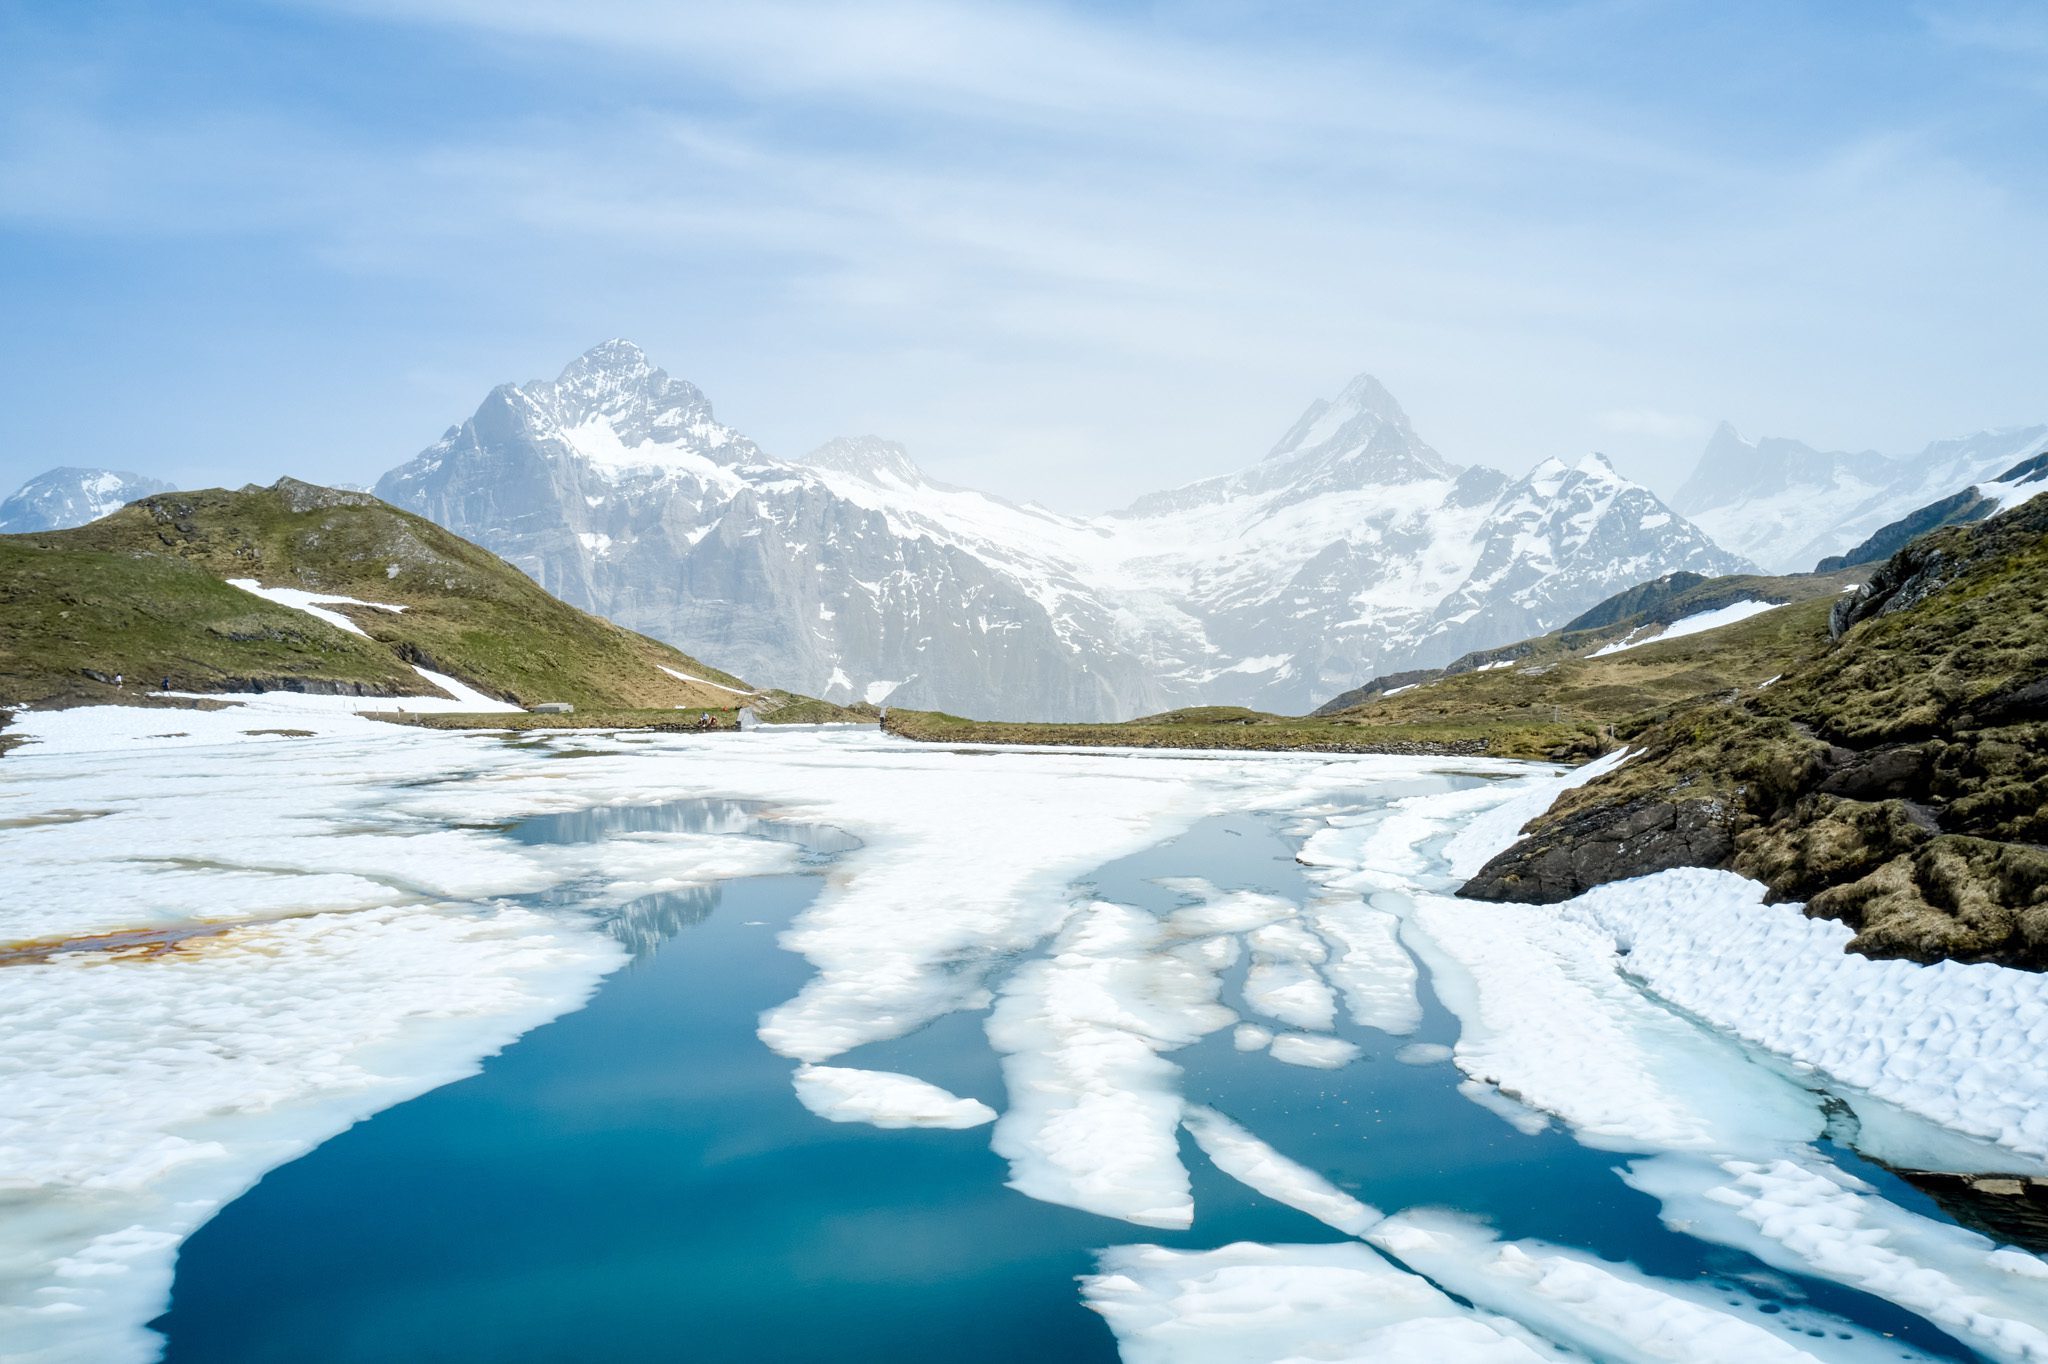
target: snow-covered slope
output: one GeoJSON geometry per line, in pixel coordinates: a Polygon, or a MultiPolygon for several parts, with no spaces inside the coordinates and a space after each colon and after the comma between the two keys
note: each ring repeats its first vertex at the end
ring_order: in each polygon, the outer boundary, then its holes
{"type": "Polygon", "coordinates": [[[28,481],[0,504],[0,533],[26,533],[70,528],[92,522],[143,496],[170,490],[169,484],[128,472],[64,467],[48,471],[28,481]]]}
{"type": "Polygon", "coordinates": [[[2048,426],[2002,429],[1933,443],[1912,456],[1820,451],[1795,440],[1772,437],[1750,440],[1724,422],[1711,437],[1695,472],[1671,503],[1722,545],[1776,573],[1810,570],[1821,558],[1838,555],[1908,513],[1972,485],[1992,480],[2021,460],[2048,447],[2048,426]]]}
{"type": "Polygon", "coordinates": [[[655,369],[635,347],[618,340],[592,349],[554,380],[497,388],[469,421],[380,482],[377,493],[491,547],[569,601],[719,658],[745,674],[834,699],[887,700],[987,717],[1110,719],[1201,701],[1297,711],[1373,672],[1447,661],[1475,646],[1546,630],[1627,584],[1676,569],[1727,573],[1744,565],[1595,455],[1571,467],[1551,460],[1523,479],[1452,464],[1418,438],[1396,401],[1369,375],[1311,407],[1263,460],[1240,473],[1149,496],[1111,517],[1075,518],[930,480],[899,445],[873,437],[834,440],[799,462],[772,458],[714,418],[702,392],[655,369]]]}

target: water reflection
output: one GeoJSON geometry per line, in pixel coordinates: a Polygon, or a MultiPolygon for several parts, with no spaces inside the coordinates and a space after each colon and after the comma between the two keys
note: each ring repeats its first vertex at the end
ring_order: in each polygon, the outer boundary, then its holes
{"type": "MultiPolygon", "coordinates": [[[[767,818],[764,803],[713,797],[702,797],[639,805],[609,805],[532,817],[503,828],[506,835],[528,845],[593,845],[610,839],[645,834],[679,834],[758,838],[797,846],[801,866],[814,869],[861,845],[860,840],[834,826],[767,818]]],[[[528,905],[553,910],[581,908],[594,914],[609,933],[639,958],[649,955],[665,941],[708,918],[721,900],[721,886],[715,883],[645,896],[620,904],[603,904],[604,885],[585,882],[565,886],[523,899],[528,905]]]]}

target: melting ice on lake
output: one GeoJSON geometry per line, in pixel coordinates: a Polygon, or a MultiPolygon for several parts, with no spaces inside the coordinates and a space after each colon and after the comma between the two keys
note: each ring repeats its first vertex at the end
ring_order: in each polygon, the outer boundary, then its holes
{"type": "MultiPolygon", "coordinates": [[[[1991,967],[1923,968],[1843,956],[1836,926],[1812,923],[1732,877],[1670,872],[1548,909],[1461,903],[1447,893],[1577,775],[1484,761],[944,750],[863,734],[759,734],[728,742],[570,733],[544,744],[374,725],[321,698],[264,698],[226,711],[95,710],[19,716],[33,743],[0,766],[0,851],[17,875],[0,938],[21,945],[0,992],[0,1338],[23,1359],[150,1359],[179,1241],[264,1174],[362,1117],[468,1073],[523,1032],[576,1007],[624,960],[620,907],[805,864],[806,850],[748,823],[606,828],[591,842],[519,841],[505,828],[536,817],[718,798],[849,833],[814,903],[779,940],[812,974],[758,1025],[808,1112],[837,1123],[986,1130],[1019,1193],[1101,1216],[1101,1245],[1135,1225],[1193,1240],[1108,1247],[1083,1289],[1129,1359],[1399,1358],[1834,1359],[1919,1358],[1922,1348],[2048,1361],[2048,1267],[1859,1179],[1836,1142],[1908,1168],[2037,1172],[2048,1155],[2048,993],[2041,978],[1991,967]],[[1719,1246],[1834,1293],[1793,1311],[1577,1251],[1569,1223],[1511,1241],[1456,1211],[1371,1206],[1337,1182],[1330,1157],[1287,1154],[1305,1132],[1296,1116],[1229,1104],[1228,1068],[1274,1067],[1312,1085],[1383,1065],[1461,1091],[1530,1132],[1559,1121],[1579,1144],[1616,1153],[1615,1184],[1657,1199],[1673,1239],[1719,1246]],[[1217,817],[1250,812],[1277,822],[1299,845],[1300,887],[1233,885],[1188,869],[1152,876],[1143,895],[1096,883],[1097,873],[1217,817]],[[1009,1095],[1000,1110],[867,1056],[959,1012],[981,1016],[1009,1095]],[[1330,1242],[1203,1245],[1203,1189],[1219,1178],[1315,1220],[1330,1242]],[[1920,1345],[1887,1340],[1846,1306],[1868,1299],[1926,1323],[1920,1345]],[[1445,1041],[1415,1041],[1433,999],[1456,1019],[1445,1041]]],[[[1375,1137],[1359,1127],[1357,1161],[1370,1166],[1375,1137]]]]}

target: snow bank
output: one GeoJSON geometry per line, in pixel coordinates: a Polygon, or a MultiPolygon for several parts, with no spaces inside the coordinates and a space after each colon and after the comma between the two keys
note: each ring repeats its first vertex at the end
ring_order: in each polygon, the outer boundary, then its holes
{"type": "Polygon", "coordinates": [[[1603,657],[1650,644],[1659,643],[1727,626],[1774,609],[1783,604],[1751,600],[1744,600],[1686,617],[1672,623],[1656,634],[1641,638],[1630,636],[1597,649],[1588,657],[1603,657]]]}
{"type": "Polygon", "coordinates": [[[276,604],[308,614],[346,632],[367,638],[367,632],[344,614],[323,608],[328,605],[347,605],[379,610],[395,614],[405,612],[406,606],[365,601],[346,596],[317,593],[293,588],[261,586],[255,578],[226,579],[229,585],[276,604]]]}
{"type": "Polygon", "coordinates": [[[809,1111],[834,1122],[865,1122],[881,1128],[913,1127],[963,1129],[994,1121],[996,1111],[978,1100],[959,1097],[931,1083],[904,1074],[839,1067],[807,1065],[799,1068],[793,1080],[798,1098],[809,1111]]]}
{"type": "Polygon", "coordinates": [[[2048,976],[1986,964],[1879,962],[1843,950],[1853,931],[1837,921],[1807,918],[1796,905],[1764,905],[1764,887],[1727,872],[1683,869],[1595,889],[1564,907],[1561,914],[1626,952],[1625,969],[1661,998],[1767,1050],[1934,1122],[2034,1158],[2048,1157],[2048,976]]]}
{"type": "Polygon", "coordinates": [[[522,708],[490,696],[449,675],[435,672],[414,664],[414,671],[472,713],[520,713],[522,708]]]}
{"type": "Polygon", "coordinates": [[[1804,1142],[1821,1134],[1818,1106],[1806,1092],[1754,1064],[1739,1047],[1648,1001],[1616,972],[1611,947],[1600,933],[1544,907],[1481,906],[1437,896],[1419,896],[1413,919],[1438,995],[1463,1023],[1453,1056],[1466,1075],[1527,1104],[1564,1118],[1585,1143],[1621,1150],[1691,1149],[1738,1150],[1760,1142],[1804,1142]]]}

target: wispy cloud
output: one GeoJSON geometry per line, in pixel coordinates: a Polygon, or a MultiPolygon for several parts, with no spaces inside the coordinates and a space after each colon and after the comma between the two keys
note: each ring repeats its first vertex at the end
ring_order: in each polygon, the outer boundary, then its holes
{"type": "MultiPolygon", "coordinates": [[[[1938,120],[1918,121],[1874,96],[1857,117],[1782,87],[1752,128],[1739,101],[1712,115],[1613,71],[1645,24],[1642,5],[1481,6],[1451,46],[1433,6],[1193,11],[890,2],[677,6],[644,0],[372,0],[271,8],[305,79],[178,83],[142,58],[32,62],[0,94],[0,229],[24,239],[125,242],[130,253],[185,239],[219,279],[259,246],[308,312],[363,333],[352,381],[394,386],[350,448],[407,454],[478,395],[453,391],[435,408],[405,372],[526,378],[600,335],[631,332],[773,447],[794,452],[842,428],[897,433],[950,474],[1058,503],[1084,482],[1099,503],[1253,458],[1309,397],[1363,368],[1382,373],[1435,441],[1460,458],[1516,466],[1599,442],[1628,461],[1670,461],[1712,414],[1844,445],[1906,445],[1956,424],[2020,419],[2021,365],[2010,357],[2048,280],[2038,256],[2040,167],[1987,162],[1938,120]],[[357,99],[317,46],[336,46],[383,85],[357,99]],[[392,288],[433,317],[431,329],[391,321],[392,288]]],[[[1718,23],[1716,8],[1673,5],[1657,12],[1718,23]]]]}

